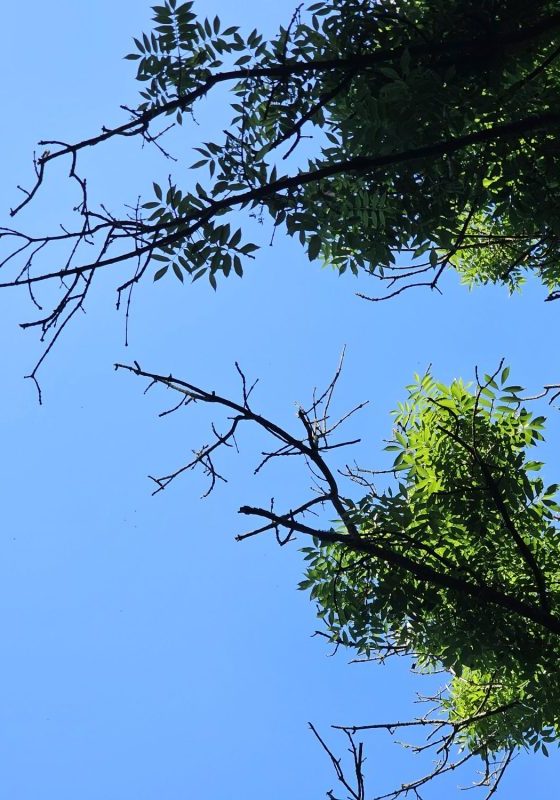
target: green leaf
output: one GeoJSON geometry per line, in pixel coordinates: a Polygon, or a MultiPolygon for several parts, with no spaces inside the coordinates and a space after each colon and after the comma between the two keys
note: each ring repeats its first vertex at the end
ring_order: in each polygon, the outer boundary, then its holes
{"type": "Polygon", "coordinates": [[[313,235],[309,241],[308,248],[308,257],[310,261],[315,260],[319,254],[321,247],[322,241],[320,235],[313,235]]]}
{"type": "Polygon", "coordinates": [[[168,266],[164,266],[156,271],[153,278],[154,282],[160,280],[166,273],[168,269],[168,266]]]}

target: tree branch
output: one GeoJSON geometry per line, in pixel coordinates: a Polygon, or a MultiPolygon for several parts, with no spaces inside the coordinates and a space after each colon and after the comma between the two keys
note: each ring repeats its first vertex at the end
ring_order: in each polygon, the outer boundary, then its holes
{"type": "MultiPolygon", "coordinates": [[[[542,130],[560,126],[560,113],[548,112],[511,122],[497,124],[459,137],[455,137],[413,149],[371,157],[362,156],[282,178],[259,187],[209,203],[208,207],[167,224],[176,227],[179,221],[185,225],[172,233],[122,254],[83,265],[0,283],[0,288],[32,285],[49,280],[115,265],[182,241],[200,229],[202,225],[222,212],[240,206],[255,205],[283,192],[289,192],[334,176],[344,174],[354,174],[367,175],[382,167],[427,158],[438,158],[473,145],[519,137],[542,130]]],[[[161,229],[161,225],[148,226],[142,225],[143,234],[161,229]]]]}
{"type": "Polygon", "coordinates": [[[281,527],[313,537],[323,544],[338,544],[353,552],[367,554],[406,571],[418,578],[440,587],[449,589],[476,600],[497,606],[536,624],[555,634],[560,634],[560,618],[547,609],[534,606],[508,593],[479,581],[473,582],[459,575],[437,570],[423,560],[417,560],[375,541],[374,533],[365,535],[358,529],[341,494],[333,473],[321,454],[325,446],[320,444],[313,431],[313,427],[303,411],[297,413],[306,433],[305,440],[300,439],[262,415],[253,411],[245,399],[242,405],[213,392],[209,392],[189,383],[170,376],[163,376],[143,370],[137,365],[116,364],[115,369],[123,369],[184,394],[192,399],[221,406],[232,411],[243,419],[255,423],[279,441],[307,459],[316,469],[328,489],[323,493],[324,500],[331,503],[337,515],[346,528],[346,533],[312,527],[294,518],[293,512],[279,514],[271,510],[245,505],[239,509],[239,513],[266,519],[270,524],[261,530],[281,527]]]}

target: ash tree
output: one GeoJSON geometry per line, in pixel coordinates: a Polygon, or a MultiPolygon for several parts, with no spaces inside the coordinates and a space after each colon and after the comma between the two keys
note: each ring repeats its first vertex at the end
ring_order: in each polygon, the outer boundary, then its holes
{"type": "MultiPolygon", "coordinates": [[[[139,103],[124,107],[128,119],[79,142],[44,141],[34,162],[36,177],[12,211],[13,218],[47,188],[51,162],[66,159],[79,196],[74,219],[58,231],[37,235],[12,226],[0,229],[4,247],[0,287],[23,287],[36,303],[44,285],[62,286],[48,310],[21,325],[38,328],[46,347],[30,375],[39,389],[38,368],[76,312],[93,299],[97,271],[114,273],[118,302],[129,308],[132,291],[141,280],[208,280],[213,288],[232,273],[242,276],[259,251],[250,219],[265,221],[265,234],[297,236],[310,261],[318,259],[341,274],[366,272],[376,280],[365,300],[378,302],[419,286],[437,291],[444,272],[455,269],[466,284],[502,283],[512,292],[532,273],[542,282],[548,302],[560,298],[560,111],[560,10],[554,1],[334,0],[298,7],[277,36],[267,41],[257,30],[247,35],[217,18],[197,18],[191,2],[154,6],[154,29],[138,37],[126,58],[135,64],[141,87],[139,103]],[[160,150],[163,170],[144,197],[118,212],[90,199],[80,153],[122,138],[160,150]],[[170,130],[190,126],[199,106],[221,91],[230,96],[221,134],[186,153],[170,130]]],[[[560,575],[557,486],[545,486],[533,450],[542,438],[544,418],[532,412],[533,398],[509,381],[505,365],[468,383],[439,384],[431,374],[418,376],[395,415],[390,448],[397,456],[382,478],[375,469],[350,468],[341,476],[330,461],[347,441],[336,439],[344,417],[333,423],[329,408],[339,376],[299,414],[300,431],[290,432],[255,410],[243,372],[239,399],[226,398],[174,377],[146,371],[138,363],[119,366],[179,394],[179,406],[208,402],[227,416],[223,427],[178,471],[155,480],[158,491],[189,468],[202,467],[213,488],[221,475],[215,461],[245,423],[261,427],[275,442],[257,466],[284,455],[300,456],[309,466],[316,491],[287,511],[243,505],[240,512],[261,520],[244,537],[274,531],[280,543],[307,537],[304,588],[312,593],[328,639],[369,659],[413,655],[418,672],[445,671],[448,681],[425,714],[415,720],[342,727],[351,751],[347,770],[318,731],[312,729],[331,760],[342,792],[358,800],[366,797],[361,730],[418,728],[429,735],[415,749],[435,752],[434,769],[389,795],[416,795],[436,777],[481,757],[484,767],[480,784],[493,796],[512,757],[520,749],[546,750],[559,737],[560,575]],[[337,525],[310,525],[309,513],[321,511],[337,525]]],[[[538,394],[554,401],[560,386],[550,383],[538,394]]]]}

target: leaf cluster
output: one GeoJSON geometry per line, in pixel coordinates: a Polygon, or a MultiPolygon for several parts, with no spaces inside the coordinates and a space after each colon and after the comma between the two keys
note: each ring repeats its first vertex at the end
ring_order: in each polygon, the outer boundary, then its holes
{"type": "MultiPolygon", "coordinates": [[[[256,31],[244,38],[235,26],[222,31],[220,19],[197,21],[190,3],[155,6],[155,31],[136,40],[139,80],[148,83],[138,113],[148,112],[185,97],[184,104],[173,108],[180,123],[200,90],[203,95],[232,68],[232,114],[223,140],[203,144],[193,167],[209,169],[210,186],[183,193],[174,208],[183,223],[209,199],[253,190],[252,209],[259,205],[307,247],[310,260],[320,257],[341,272],[363,269],[391,282],[432,272],[432,285],[446,265],[452,264],[468,283],[501,282],[514,289],[527,271],[536,272],[551,292],[559,285],[559,150],[556,146],[560,77],[554,33],[560,24],[554,2],[539,2],[537,11],[516,0],[505,3],[422,2],[407,0],[396,8],[392,1],[334,0],[312,4],[303,15],[296,11],[290,25],[268,42],[256,31]],[[400,274],[395,262],[404,251],[413,255],[411,270],[400,274]],[[297,166],[286,185],[278,176],[286,159],[297,166]],[[428,252],[428,261],[413,261],[428,252]]],[[[191,274],[204,267],[214,276],[218,262],[213,250],[192,263],[191,274]]],[[[204,226],[206,239],[214,223],[210,218],[204,226]]]]}
{"type": "MultiPolygon", "coordinates": [[[[464,579],[481,588],[492,587],[508,597],[557,611],[560,606],[560,556],[557,485],[546,486],[539,474],[541,465],[530,453],[542,438],[544,418],[531,415],[518,398],[520,387],[507,385],[507,368],[499,376],[488,376],[476,388],[455,380],[447,387],[426,374],[409,387],[408,399],[396,410],[393,438],[386,449],[397,453],[393,466],[399,480],[380,494],[372,492],[351,507],[350,514],[362,537],[391,552],[411,557],[439,572],[464,579]]],[[[351,646],[367,656],[386,651],[413,653],[419,670],[427,671],[442,667],[453,676],[443,702],[451,721],[462,721],[462,739],[472,749],[495,751],[514,746],[533,746],[559,737],[560,685],[556,665],[560,656],[558,637],[508,607],[494,605],[457,589],[426,581],[378,556],[356,552],[340,543],[325,546],[318,543],[305,551],[309,564],[302,588],[309,588],[334,642],[351,646]],[[503,709],[503,714],[488,714],[489,710],[503,709]]]]}

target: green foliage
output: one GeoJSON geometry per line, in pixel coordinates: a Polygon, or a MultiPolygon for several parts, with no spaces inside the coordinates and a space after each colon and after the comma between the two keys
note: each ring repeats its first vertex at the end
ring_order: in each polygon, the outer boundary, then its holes
{"type": "MultiPolygon", "coordinates": [[[[82,194],[78,229],[38,239],[8,228],[0,231],[16,242],[4,265],[17,256],[24,266],[7,286],[32,286],[39,281],[62,278],[63,297],[42,320],[31,322],[51,337],[46,353],[85,299],[96,269],[133,260],[134,272],[117,290],[130,292],[151,266],[155,282],[172,275],[180,282],[206,277],[215,290],[219,275],[242,274],[259,246],[247,240],[238,212],[297,237],[311,262],[320,259],[341,273],[365,271],[385,281],[390,295],[410,285],[435,286],[446,268],[454,268],[466,284],[501,283],[514,290],[533,272],[550,292],[549,299],[560,297],[560,63],[558,2],[547,0],[322,0],[295,12],[289,24],[268,41],[256,29],[247,35],[215,18],[198,19],[190,2],[167,0],[154,7],[154,30],[134,40],[135,50],[125,57],[136,64],[141,98],[129,121],[76,144],[55,143],[36,160],[36,184],[12,212],[13,216],[33,200],[51,160],[69,156],[82,194]],[[153,182],[153,195],[121,220],[105,209],[90,211],[86,181],[75,172],[78,152],[119,136],[139,137],[169,155],[160,143],[168,125],[189,126],[199,103],[221,86],[227,114],[217,140],[199,141],[190,168],[153,182]],[[71,248],[60,271],[30,274],[36,256],[61,239],[71,248]],[[94,261],[80,261],[96,237],[102,244],[94,261]]],[[[557,486],[545,486],[531,453],[541,440],[544,420],[527,410],[506,369],[468,386],[457,380],[446,386],[425,375],[408,388],[408,399],[395,412],[393,485],[372,490],[357,503],[336,496],[336,484],[310,427],[303,448],[287,433],[277,454],[303,454],[324,478],[329,492],[280,518],[257,509],[272,525],[318,536],[305,551],[309,569],[300,587],[309,589],[333,641],[368,655],[413,654],[421,672],[443,667],[452,679],[439,701],[457,739],[473,753],[487,754],[517,746],[543,750],[560,735],[560,557],[557,486]],[[330,501],[341,519],[339,532],[296,525],[296,516],[330,501]]],[[[280,429],[259,416],[258,423],[277,436],[280,429]]],[[[243,407],[220,400],[245,418],[248,393],[243,407]]]]}
{"type": "MultiPolygon", "coordinates": [[[[177,278],[207,276],[215,289],[217,273],[243,272],[243,260],[256,250],[226,218],[241,207],[260,219],[265,212],[306,248],[309,260],[321,259],[341,272],[364,270],[394,284],[400,280],[434,286],[445,268],[454,267],[468,284],[498,282],[514,289],[533,271],[553,294],[560,287],[560,149],[557,145],[560,75],[556,38],[560,20],[555,2],[432,0],[330,0],[312,4],[268,42],[256,30],[246,36],[217,19],[197,20],[190,2],[179,5],[172,0],[154,8],[155,31],[136,40],[137,77],[144,85],[138,115],[173,114],[184,125],[196,103],[221,82],[231,82],[231,115],[222,140],[201,142],[191,168],[208,176],[189,189],[154,184],[155,199],[143,204],[154,235],[154,259],[164,263],[155,274],[156,281],[172,268],[177,278]],[[403,253],[413,261],[403,270],[403,253]]],[[[542,438],[543,418],[533,416],[519,399],[519,387],[507,386],[507,369],[469,388],[458,380],[446,387],[426,375],[409,388],[408,400],[396,411],[393,442],[396,484],[350,505],[343,530],[352,525],[364,542],[376,543],[378,556],[338,542],[305,548],[309,567],[301,588],[309,588],[333,639],[367,655],[388,652],[413,653],[421,671],[443,666],[453,677],[441,703],[470,751],[491,752],[514,746],[543,748],[559,734],[559,637],[522,608],[553,615],[560,609],[560,548],[558,543],[556,486],[545,486],[530,452],[542,438]],[[423,565],[445,580],[429,581],[397,559],[423,565]],[[491,602],[486,592],[497,592],[503,601],[491,602]]]]}
{"type": "MultiPolygon", "coordinates": [[[[508,369],[499,376],[487,376],[479,386],[470,387],[457,380],[447,386],[435,382],[429,373],[409,387],[408,399],[396,410],[393,437],[387,449],[396,453],[394,466],[399,482],[380,493],[372,492],[350,508],[350,520],[358,527],[360,537],[391,553],[407,556],[445,576],[461,579],[476,587],[497,589],[507,598],[558,611],[560,604],[560,552],[557,485],[545,486],[531,452],[542,437],[544,418],[531,415],[518,398],[519,387],[507,385],[508,369]]],[[[414,654],[420,671],[442,667],[453,675],[443,703],[451,721],[459,723],[462,741],[473,750],[495,751],[517,745],[535,747],[560,735],[559,637],[504,604],[500,606],[451,586],[442,586],[422,579],[382,557],[361,553],[342,543],[316,545],[305,549],[309,564],[302,588],[309,588],[333,640],[356,648],[365,655],[393,652],[414,654]]]]}
{"type": "Polygon", "coordinates": [[[476,2],[403,0],[396,9],[393,0],[332,0],[314,3],[268,42],[256,30],[244,37],[235,26],[223,29],[219,18],[197,20],[190,1],[179,6],[170,0],[154,8],[154,31],[135,40],[136,50],[126,58],[138,60],[138,79],[144,83],[138,114],[167,109],[182,125],[197,101],[223,80],[231,81],[231,115],[224,140],[201,143],[193,168],[208,170],[209,184],[187,191],[171,184],[166,199],[144,205],[165,236],[185,230],[187,234],[161,246],[163,256],[195,277],[207,273],[214,284],[218,271],[242,273],[243,247],[232,251],[219,217],[234,207],[267,212],[307,247],[310,260],[320,257],[341,272],[363,269],[387,280],[403,277],[394,267],[396,259],[405,252],[412,255],[412,265],[405,277],[434,284],[449,263],[470,283],[501,282],[514,289],[527,271],[534,271],[552,292],[559,286],[560,206],[560,150],[557,146],[560,69],[556,59],[557,3],[539,1],[537,8],[519,0],[476,2]],[[198,230],[204,243],[189,241],[189,223],[204,209],[213,209],[198,230]],[[428,261],[416,260],[429,250],[428,261]]]}

